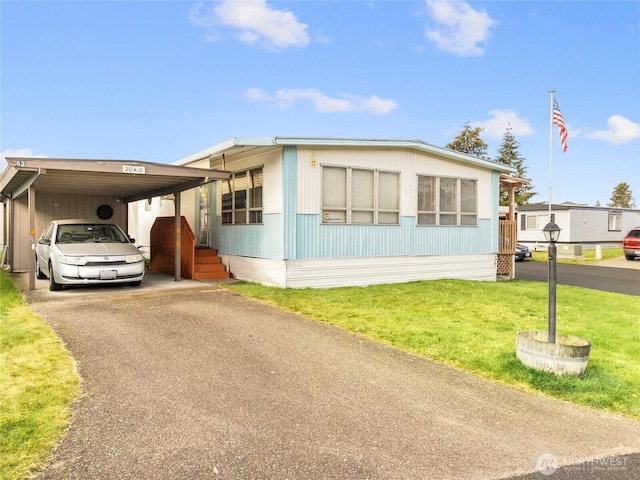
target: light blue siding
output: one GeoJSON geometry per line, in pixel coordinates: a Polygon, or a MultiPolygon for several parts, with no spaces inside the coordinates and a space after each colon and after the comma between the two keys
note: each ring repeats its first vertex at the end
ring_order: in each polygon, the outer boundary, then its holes
{"type": "Polygon", "coordinates": [[[215,217],[216,223],[214,228],[213,245],[221,254],[263,258],[274,260],[318,259],[325,258],[387,256],[462,255],[496,253],[497,249],[492,248],[492,221],[487,219],[479,219],[477,227],[415,227],[415,217],[402,217],[400,226],[332,225],[321,224],[319,215],[297,215],[297,229],[298,238],[294,252],[285,258],[282,238],[288,236],[284,231],[284,216],[280,214],[264,215],[264,225],[220,225],[221,217],[215,217]]]}
{"type": "Polygon", "coordinates": [[[296,228],[297,194],[297,148],[294,146],[285,146],[283,149],[283,179],[282,183],[283,195],[283,230],[280,235],[283,240],[283,249],[284,259],[296,259],[296,244],[297,232],[296,228]]]}
{"type": "MultiPolygon", "coordinates": [[[[492,218],[478,218],[478,225],[470,227],[417,227],[415,216],[402,216],[400,225],[389,226],[375,225],[322,225],[319,214],[297,214],[297,150],[295,146],[284,146],[282,160],[282,213],[263,214],[263,225],[221,225],[221,216],[212,216],[212,247],[217,248],[220,254],[225,255],[261,258],[271,260],[298,260],[355,257],[420,256],[444,255],[455,256],[486,254],[495,254],[498,250],[498,214],[500,173],[493,173],[491,185],[491,203],[492,218]]],[[[212,212],[216,212],[215,193],[212,197],[212,212]]]]}
{"type": "Polygon", "coordinates": [[[260,225],[221,225],[221,217],[215,216],[215,226],[213,230],[213,236],[212,247],[216,248],[220,254],[245,256],[279,260],[283,259],[283,216],[279,214],[263,215],[264,224],[260,225]]]}
{"type": "MultiPolygon", "coordinates": [[[[211,247],[217,249],[219,254],[232,255],[270,259],[283,259],[283,218],[281,214],[264,214],[263,219],[264,224],[256,225],[222,225],[222,216],[212,215],[210,221],[211,247]]],[[[216,188],[217,184],[212,185],[211,206],[211,212],[216,212],[216,188]]]]}

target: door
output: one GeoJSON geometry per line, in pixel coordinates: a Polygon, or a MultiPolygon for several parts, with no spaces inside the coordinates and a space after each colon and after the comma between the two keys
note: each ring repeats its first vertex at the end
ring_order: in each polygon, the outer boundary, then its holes
{"type": "Polygon", "coordinates": [[[199,186],[199,207],[197,245],[199,247],[210,247],[209,240],[209,228],[210,208],[210,204],[209,200],[210,196],[210,184],[199,186]]]}

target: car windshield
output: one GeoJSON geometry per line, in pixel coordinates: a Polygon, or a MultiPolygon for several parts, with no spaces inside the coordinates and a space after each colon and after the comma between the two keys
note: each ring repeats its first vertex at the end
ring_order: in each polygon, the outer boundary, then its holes
{"type": "Polygon", "coordinates": [[[113,243],[127,243],[130,241],[119,228],[113,225],[105,224],[71,224],[67,225],[59,225],[56,236],[56,243],[113,243]]]}

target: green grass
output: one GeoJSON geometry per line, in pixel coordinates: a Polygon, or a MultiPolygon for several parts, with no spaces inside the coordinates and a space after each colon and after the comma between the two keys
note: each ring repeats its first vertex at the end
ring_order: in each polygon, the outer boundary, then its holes
{"type": "Polygon", "coordinates": [[[0,270],[0,479],[7,480],[26,478],[40,466],[61,436],[69,421],[72,402],[79,394],[79,381],[73,361],[54,332],[37,316],[30,310],[23,297],[4,270],[0,270]]]}
{"type": "MultiPolygon", "coordinates": [[[[623,257],[623,251],[622,246],[618,248],[602,248],[602,259],[596,259],[596,253],[595,249],[588,249],[590,250],[583,249],[582,254],[585,258],[578,260],[558,258],[557,263],[580,264],[592,264],[600,261],[623,257]]],[[[548,251],[532,251],[532,259],[535,261],[539,261],[548,262],[548,251]]]]}
{"type": "Polygon", "coordinates": [[[557,376],[525,367],[515,357],[515,332],[522,330],[547,330],[547,283],[518,280],[494,283],[453,280],[439,280],[376,286],[327,289],[279,289],[243,282],[226,287],[236,292],[395,346],[418,355],[446,363],[488,379],[543,393],[580,404],[640,418],[640,297],[559,285],[557,289],[557,332],[584,338],[592,342],[589,366],[584,379],[557,376]]]}

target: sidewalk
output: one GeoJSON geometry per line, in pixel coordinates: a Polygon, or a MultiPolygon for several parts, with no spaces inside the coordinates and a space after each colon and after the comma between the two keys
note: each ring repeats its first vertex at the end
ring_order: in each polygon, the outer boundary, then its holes
{"type": "Polygon", "coordinates": [[[624,268],[629,269],[640,270],[640,259],[630,261],[623,257],[619,257],[613,259],[603,260],[592,263],[589,265],[597,266],[619,268],[624,268]]]}

